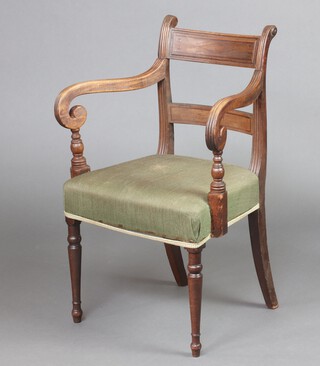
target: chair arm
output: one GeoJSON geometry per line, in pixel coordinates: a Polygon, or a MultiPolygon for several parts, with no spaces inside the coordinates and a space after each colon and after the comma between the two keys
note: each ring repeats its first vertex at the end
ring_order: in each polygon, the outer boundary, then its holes
{"type": "Polygon", "coordinates": [[[226,139],[226,127],[221,126],[221,122],[226,112],[252,104],[259,96],[262,90],[263,86],[264,73],[260,70],[256,70],[253,75],[251,81],[243,91],[239,93],[222,99],[215,103],[211,109],[206,126],[206,143],[208,148],[212,151],[222,151],[225,145],[226,139]]]}
{"type": "Polygon", "coordinates": [[[227,191],[223,180],[224,174],[224,168],[222,162],[222,155],[226,140],[227,132],[225,127],[221,126],[221,122],[226,112],[238,108],[244,107],[253,103],[259,96],[263,88],[264,82],[264,72],[255,69],[252,79],[246,88],[240,93],[219,100],[212,108],[209,115],[206,127],[206,142],[209,149],[213,151],[213,163],[211,173],[213,179],[210,188],[208,195],[208,202],[210,207],[211,217],[211,236],[216,237],[224,235],[227,231],[228,227],[227,212],[227,191]]]}
{"type": "Polygon", "coordinates": [[[151,68],[143,73],[132,77],[113,79],[106,79],[82,82],[70,86],[61,91],[56,99],[54,109],[56,118],[60,125],[66,128],[75,130],[80,128],[85,123],[87,116],[87,111],[83,106],[79,105],[73,106],[70,110],[70,104],[72,100],[81,95],[96,93],[102,93],[128,91],[145,88],[154,84],[164,79],[165,78],[167,59],[157,59],[151,68]]]}

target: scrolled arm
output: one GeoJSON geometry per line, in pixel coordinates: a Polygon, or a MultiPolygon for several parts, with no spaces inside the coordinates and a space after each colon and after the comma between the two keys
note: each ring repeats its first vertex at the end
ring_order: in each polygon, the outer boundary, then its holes
{"type": "Polygon", "coordinates": [[[226,112],[232,110],[250,105],[257,99],[261,92],[263,87],[263,82],[264,74],[261,70],[256,70],[249,84],[242,92],[222,99],[215,103],[210,112],[206,128],[206,143],[208,148],[212,151],[222,151],[226,141],[226,127],[221,126],[221,122],[226,112]]]}
{"type": "Polygon", "coordinates": [[[87,116],[87,111],[83,106],[79,105],[74,106],[70,109],[71,102],[78,96],[87,94],[98,93],[118,92],[134,90],[145,88],[154,84],[165,78],[166,65],[167,61],[166,59],[161,60],[157,59],[151,68],[145,72],[135,76],[131,77],[115,79],[106,79],[82,82],[70,86],[61,91],[56,99],[54,109],[56,118],[60,125],[66,128],[74,130],[78,129],[85,123],[87,116]]]}
{"type": "Polygon", "coordinates": [[[210,191],[208,194],[208,199],[211,215],[211,236],[216,237],[224,235],[227,231],[228,226],[227,211],[227,193],[225,184],[223,180],[224,174],[224,168],[222,162],[222,155],[226,140],[227,130],[220,124],[226,112],[252,104],[259,96],[263,88],[264,78],[264,72],[256,69],[249,84],[242,92],[219,100],[211,109],[206,127],[206,142],[209,149],[213,151],[213,163],[211,173],[213,179],[210,186],[210,191]]]}

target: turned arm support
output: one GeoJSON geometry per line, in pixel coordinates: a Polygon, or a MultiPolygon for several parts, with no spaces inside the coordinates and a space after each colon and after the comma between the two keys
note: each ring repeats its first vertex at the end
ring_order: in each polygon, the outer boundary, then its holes
{"type": "Polygon", "coordinates": [[[263,90],[264,80],[264,72],[256,69],[249,84],[242,92],[219,100],[212,108],[209,115],[206,127],[206,140],[207,146],[213,153],[213,164],[211,173],[213,180],[210,187],[210,191],[208,195],[208,200],[211,213],[211,236],[216,237],[224,235],[227,231],[227,194],[225,184],[223,180],[224,174],[224,170],[222,162],[222,154],[226,142],[227,132],[226,128],[222,126],[221,122],[226,112],[247,106],[255,102],[263,90]]]}
{"type": "Polygon", "coordinates": [[[55,116],[60,125],[66,128],[73,130],[79,129],[85,123],[87,116],[86,108],[80,105],[73,106],[70,110],[70,104],[76,97],[87,94],[99,93],[118,92],[134,90],[145,88],[154,84],[164,79],[166,75],[166,69],[167,59],[157,59],[151,68],[145,72],[132,77],[113,79],[106,79],[82,82],[70,86],[61,91],[56,99],[54,108],[55,112],[55,116]]]}

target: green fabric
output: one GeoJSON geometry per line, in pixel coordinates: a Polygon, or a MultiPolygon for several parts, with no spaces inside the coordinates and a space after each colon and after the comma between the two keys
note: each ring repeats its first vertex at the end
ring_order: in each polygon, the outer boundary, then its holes
{"type": "MultiPolygon", "coordinates": [[[[210,234],[211,224],[210,211],[207,201],[207,197],[212,179],[211,174],[212,161],[194,158],[171,155],[154,155],[131,161],[110,167],[86,173],[67,181],[64,186],[65,202],[65,212],[106,224],[133,231],[176,240],[195,243],[199,242],[210,234]]],[[[248,170],[237,166],[225,165],[225,181],[228,193],[228,222],[255,206],[258,202],[258,177],[248,170]]]]}

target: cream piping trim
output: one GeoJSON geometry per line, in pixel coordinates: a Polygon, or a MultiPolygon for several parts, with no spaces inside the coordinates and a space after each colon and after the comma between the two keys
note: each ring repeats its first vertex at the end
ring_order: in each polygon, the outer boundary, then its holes
{"type": "Polygon", "coordinates": [[[228,222],[228,227],[229,227],[235,223],[239,221],[250,214],[251,213],[259,209],[259,203],[253,207],[249,210],[240,215],[233,219],[228,222]]]}
{"type": "MultiPolygon", "coordinates": [[[[178,246],[188,248],[197,248],[201,246],[207,242],[211,237],[211,235],[209,235],[201,241],[197,243],[192,243],[169,239],[164,238],[150,235],[136,232],[123,229],[113,226],[102,223],[89,219],[69,213],[64,212],[65,216],[69,218],[84,222],[122,233],[147,239],[178,246]]],[[[259,204],[258,204],[252,208],[234,219],[228,222],[228,227],[232,225],[246,216],[255,211],[259,208],[259,204]]]]}

